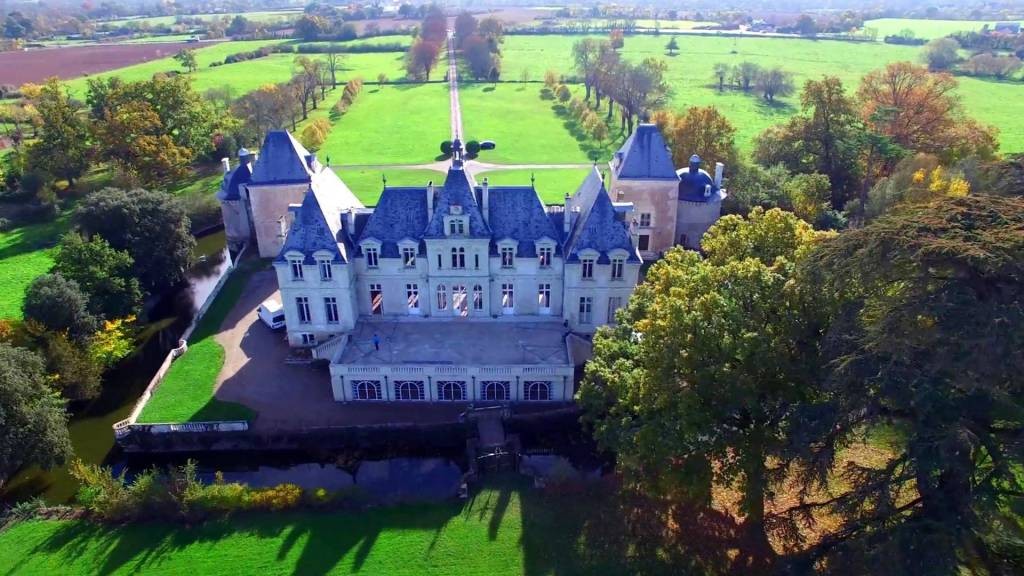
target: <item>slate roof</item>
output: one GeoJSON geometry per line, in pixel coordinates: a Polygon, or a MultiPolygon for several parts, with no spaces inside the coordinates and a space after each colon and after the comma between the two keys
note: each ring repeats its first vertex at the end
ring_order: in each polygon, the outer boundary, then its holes
{"type": "Polygon", "coordinates": [[[241,196],[239,190],[240,185],[250,182],[252,174],[252,163],[241,163],[234,169],[225,173],[220,190],[217,194],[218,199],[226,201],[231,201],[240,200],[241,196]]]}
{"type": "MultiPolygon", "coordinates": [[[[381,257],[396,258],[400,257],[398,242],[408,238],[414,240],[419,244],[427,224],[426,187],[385,187],[375,209],[368,216],[357,237],[359,243],[370,238],[382,242],[381,257]]],[[[358,220],[356,228],[360,228],[358,220]]],[[[425,249],[421,246],[421,253],[425,249]]]]}
{"type": "Polygon", "coordinates": [[[599,252],[598,263],[604,264],[610,262],[608,254],[611,250],[622,249],[629,253],[628,262],[641,262],[639,254],[633,246],[628,225],[619,219],[617,212],[607,192],[602,186],[591,205],[582,207],[565,247],[566,262],[579,262],[579,252],[590,249],[599,252]]]}
{"type": "Polygon", "coordinates": [[[265,138],[257,161],[252,173],[251,184],[277,184],[309,182],[315,172],[311,167],[311,159],[315,158],[289,133],[283,130],[276,130],[268,133],[265,138]]]}
{"type": "MultiPolygon", "coordinates": [[[[535,242],[545,237],[551,239],[557,245],[561,243],[560,228],[556,228],[546,211],[533,186],[510,186],[508,187],[488,187],[488,224],[492,233],[491,255],[497,255],[496,242],[509,238],[518,241],[517,257],[537,257],[535,242]]],[[[560,253],[560,245],[555,250],[560,253]]]]}
{"type": "Polygon", "coordinates": [[[714,185],[714,179],[704,170],[700,168],[701,161],[698,155],[693,155],[690,160],[690,166],[682,169],[677,172],[680,179],[678,196],[680,201],[699,202],[711,202],[720,200],[722,196],[719,187],[714,185]],[[705,195],[707,186],[711,186],[709,195],[705,195]]]}
{"type": "Polygon", "coordinates": [[[325,213],[317,194],[312,187],[305,193],[302,203],[295,214],[294,220],[276,261],[285,261],[285,253],[296,251],[305,254],[304,263],[309,264],[315,263],[313,253],[320,251],[326,251],[332,254],[334,262],[346,263],[351,255],[351,242],[347,234],[342,228],[340,216],[328,218],[325,213]]]}
{"type": "Polygon", "coordinates": [[[613,164],[617,179],[641,179],[678,180],[671,155],[661,134],[657,127],[652,124],[639,124],[635,132],[626,141],[616,154],[613,164]]]}
{"type": "Polygon", "coordinates": [[[436,198],[434,202],[433,214],[423,234],[423,238],[444,238],[444,216],[450,214],[450,206],[457,205],[462,206],[463,214],[469,216],[469,224],[468,237],[475,238],[486,238],[491,237],[491,232],[480,211],[475,200],[472,187],[467,174],[461,167],[453,165],[449,169],[443,187],[436,188],[436,198]]]}

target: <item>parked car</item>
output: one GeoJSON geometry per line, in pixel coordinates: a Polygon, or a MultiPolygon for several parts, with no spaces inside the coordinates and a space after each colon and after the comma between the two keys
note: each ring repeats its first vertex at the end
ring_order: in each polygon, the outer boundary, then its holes
{"type": "Polygon", "coordinates": [[[480,150],[491,150],[495,149],[496,145],[494,141],[486,140],[480,142],[480,150]]]}
{"type": "Polygon", "coordinates": [[[257,310],[259,319],[268,327],[273,330],[277,330],[286,326],[285,318],[285,314],[281,303],[274,299],[268,299],[261,304],[257,310]]]}

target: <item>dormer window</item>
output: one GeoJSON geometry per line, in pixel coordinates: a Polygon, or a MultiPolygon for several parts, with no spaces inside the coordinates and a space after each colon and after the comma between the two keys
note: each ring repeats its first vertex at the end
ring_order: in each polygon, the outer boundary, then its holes
{"type": "Polygon", "coordinates": [[[322,259],[318,261],[320,276],[321,281],[332,281],[332,272],[331,261],[326,259],[322,259]]]}
{"type": "Polygon", "coordinates": [[[458,236],[465,235],[466,231],[466,219],[463,217],[451,217],[448,221],[448,235],[453,236],[458,236]]]}
{"type": "Polygon", "coordinates": [[[624,260],[621,258],[613,258],[611,261],[611,280],[623,280],[624,260]]]}
{"type": "Polygon", "coordinates": [[[539,267],[543,268],[547,268],[552,265],[553,255],[553,248],[549,246],[542,246],[538,248],[538,261],[539,267]]]}
{"type": "Polygon", "coordinates": [[[594,275],[594,258],[585,258],[581,260],[581,278],[585,280],[593,279],[594,275]]]}
{"type": "Polygon", "coordinates": [[[301,259],[290,259],[289,261],[291,269],[291,274],[292,280],[303,280],[303,265],[301,259]]]}
{"type": "Polygon", "coordinates": [[[377,268],[379,264],[379,252],[378,248],[374,247],[368,247],[364,249],[366,261],[367,268],[377,268]]]}
{"type": "Polygon", "coordinates": [[[512,268],[514,265],[514,260],[515,248],[510,246],[505,246],[500,248],[501,264],[501,268],[512,268]]]}
{"type": "Polygon", "coordinates": [[[411,268],[416,266],[416,249],[413,247],[404,247],[401,249],[403,265],[407,268],[411,268]]]}

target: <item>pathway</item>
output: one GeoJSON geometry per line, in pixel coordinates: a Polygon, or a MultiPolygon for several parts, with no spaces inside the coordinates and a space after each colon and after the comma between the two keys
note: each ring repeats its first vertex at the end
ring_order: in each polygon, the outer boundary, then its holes
{"type": "Polygon", "coordinates": [[[463,133],[462,128],[461,110],[459,101],[458,86],[458,62],[456,58],[455,51],[454,31],[449,28],[447,38],[448,78],[449,84],[450,106],[451,138],[453,140],[461,137],[463,133]]]}

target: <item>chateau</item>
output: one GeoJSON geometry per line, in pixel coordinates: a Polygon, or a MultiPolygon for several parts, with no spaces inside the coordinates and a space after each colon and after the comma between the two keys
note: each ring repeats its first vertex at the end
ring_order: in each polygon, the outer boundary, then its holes
{"type": "Polygon", "coordinates": [[[242,149],[237,167],[232,170],[225,158],[225,179],[219,194],[229,243],[250,242],[262,257],[273,258],[291,346],[312,348],[314,357],[329,359],[335,400],[516,401],[566,401],[572,399],[574,360],[571,338],[592,333],[599,325],[614,322],[615,311],[625,305],[639,280],[641,264],[676,243],[694,247],[703,231],[719,217],[721,168],[714,179],[699,169],[699,158],[677,174],[660,134],[653,125],[641,125],[610,162],[612,195],[596,165],[574,193],[565,192],[563,206],[544,206],[533,186],[491,186],[486,178],[478,183],[467,170],[458,140],[448,173],[420,187],[384,186],[376,207],[365,208],[331,169],[323,166],[286,131],[270,132],[257,157],[242,149]]]}

